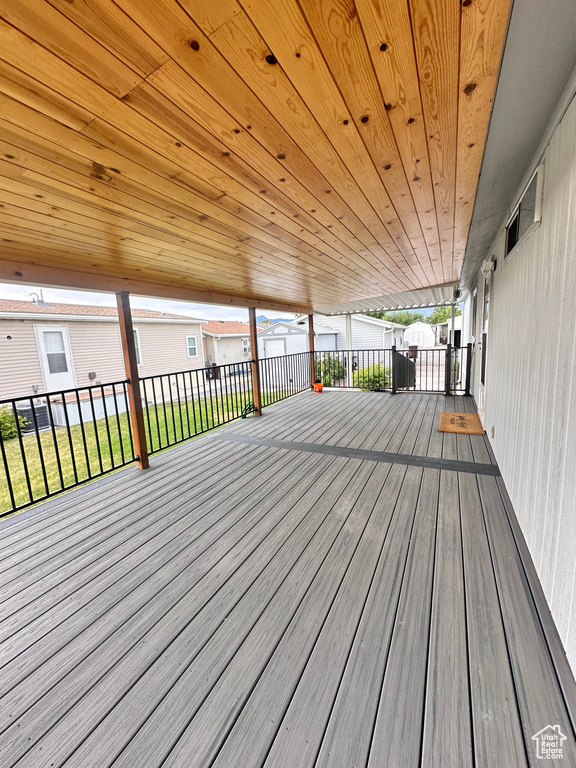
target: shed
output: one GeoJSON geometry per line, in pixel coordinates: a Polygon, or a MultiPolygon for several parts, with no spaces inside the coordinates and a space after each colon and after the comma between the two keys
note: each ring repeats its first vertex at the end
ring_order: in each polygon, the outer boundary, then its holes
{"type": "Polygon", "coordinates": [[[436,339],[433,328],[430,324],[419,321],[414,323],[413,323],[406,328],[404,336],[404,346],[411,346],[415,345],[422,348],[434,347],[436,344],[436,339]]]}

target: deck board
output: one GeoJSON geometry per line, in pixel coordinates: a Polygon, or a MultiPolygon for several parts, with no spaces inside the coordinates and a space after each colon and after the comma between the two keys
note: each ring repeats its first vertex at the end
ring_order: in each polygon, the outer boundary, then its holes
{"type": "Polygon", "coordinates": [[[1,528],[0,665],[0,761],[3,766],[100,768],[110,766],[320,768],[400,766],[534,766],[534,732],[556,722],[567,736],[565,765],[576,763],[572,713],[576,689],[500,477],[485,474],[496,470],[484,436],[445,435],[437,430],[441,410],[472,410],[471,400],[444,396],[335,391],[298,396],[265,410],[263,417],[243,420],[158,456],[149,472],[124,471],[107,483],[98,482],[1,528]]]}

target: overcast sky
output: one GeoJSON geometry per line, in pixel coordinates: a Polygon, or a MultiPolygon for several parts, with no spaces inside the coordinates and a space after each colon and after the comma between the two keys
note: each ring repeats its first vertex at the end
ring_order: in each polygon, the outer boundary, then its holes
{"type": "MultiPolygon", "coordinates": [[[[222,307],[217,305],[199,304],[190,302],[176,301],[131,296],[131,306],[135,308],[164,311],[191,316],[203,319],[232,320],[247,322],[248,318],[248,310],[240,307],[222,307]]],[[[108,306],[117,306],[114,294],[94,292],[43,288],[44,300],[48,302],[108,306]]],[[[0,284],[0,300],[12,299],[17,300],[31,301],[31,293],[38,293],[40,289],[36,286],[25,286],[17,284],[0,284]]],[[[266,310],[258,310],[256,315],[264,315],[271,318],[276,317],[293,317],[297,315],[266,310]]]]}

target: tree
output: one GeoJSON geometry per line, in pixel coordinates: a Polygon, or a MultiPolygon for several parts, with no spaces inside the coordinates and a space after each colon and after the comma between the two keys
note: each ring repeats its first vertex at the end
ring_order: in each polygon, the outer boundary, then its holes
{"type": "Polygon", "coordinates": [[[373,317],[391,322],[408,326],[415,322],[421,322],[425,321],[425,317],[423,313],[404,310],[405,311],[385,312],[367,312],[368,315],[373,317]]]}
{"type": "MultiPolygon", "coordinates": [[[[433,325],[446,322],[451,319],[452,313],[452,309],[450,306],[436,307],[434,310],[426,319],[427,322],[433,325]]],[[[462,310],[456,307],[455,316],[458,316],[462,314],[462,310]]]]}

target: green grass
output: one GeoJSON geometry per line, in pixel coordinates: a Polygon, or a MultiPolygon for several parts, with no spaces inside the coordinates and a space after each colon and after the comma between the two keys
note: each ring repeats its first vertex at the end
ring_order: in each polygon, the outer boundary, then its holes
{"type": "MultiPolygon", "coordinates": [[[[90,478],[113,470],[132,460],[133,455],[128,414],[108,416],[109,436],[105,418],[70,427],[70,436],[66,428],[60,427],[38,434],[31,434],[5,441],[3,445],[14,495],[14,507],[11,501],[4,463],[0,452],[0,514],[30,503],[30,494],[33,500],[40,500],[50,493],[56,493],[90,478]],[[28,465],[28,482],[24,466],[28,465]]],[[[222,393],[205,400],[176,402],[149,406],[143,410],[148,450],[156,452],[190,437],[197,435],[240,417],[244,404],[252,402],[252,390],[247,390],[235,396],[222,393]]],[[[269,405],[289,395],[288,391],[262,392],[263,406],[269,405]]]]}
{"type": "MultiPolygon", "coordinates": [[[[14,495],[15,508],[31,502],[25,469],[26,461],[31,494],[34,500],[45,497],[48,491],[53,493],[87,479],[112,470],[133,458],[128,413],[108,418],[109,437],[105,419],[72,426],[69,431],[61,427],[35,434],[23,435],[21,439],[15,438],[3,443],[14,495]]],[[[144,420],[149,451],[156,451],[194,435],[199,434],[240,416],[244,404],[252,400],[252,391],[247,391],[237,398],[220,394],[204,401],[194,402],[190,401],[149,407],[144,409],[144,420]]],[[[4,462],[0,459],[0,513],[12,510],[4,462]]]]}

